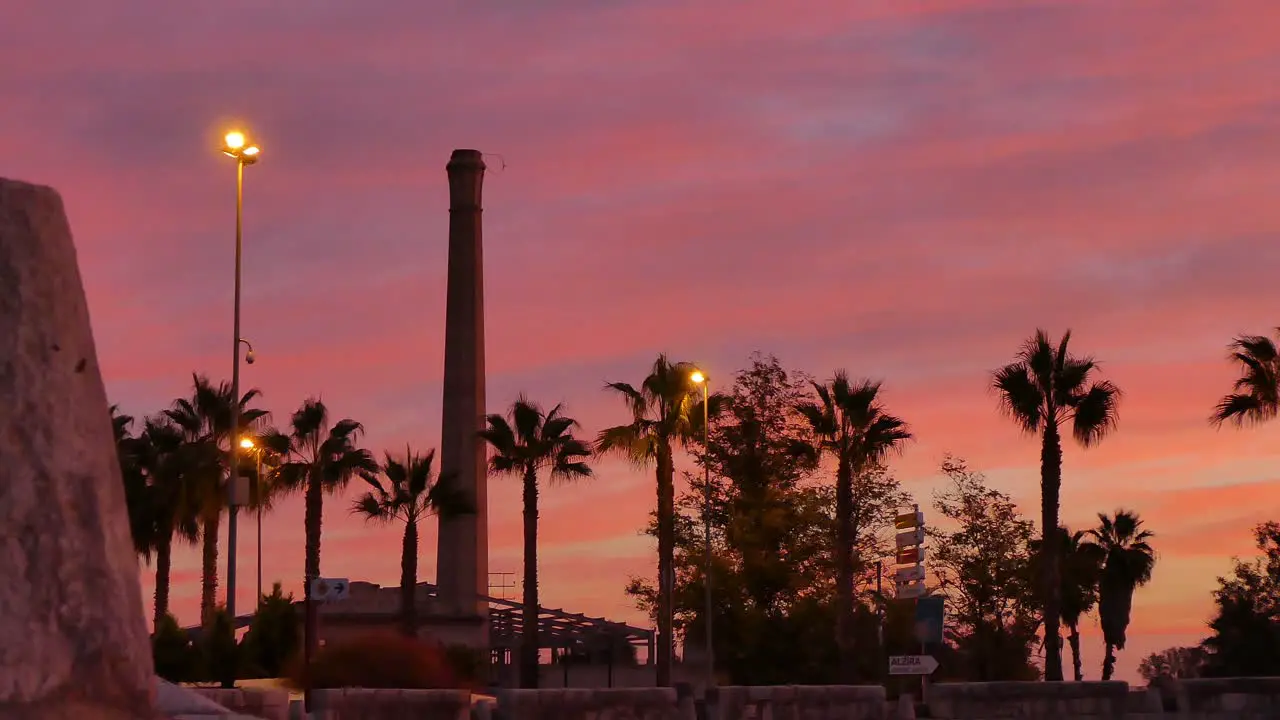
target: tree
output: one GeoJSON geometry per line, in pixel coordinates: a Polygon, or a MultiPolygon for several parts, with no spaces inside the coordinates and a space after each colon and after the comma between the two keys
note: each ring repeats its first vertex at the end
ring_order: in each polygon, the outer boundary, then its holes
{"type": "Polygon", "coordinates": [[[448,488],[438,483],[433,467],[435,456],[434,448],[420,456],[407,447],[404,460],[397,459],[387,453],[379,471],[386,480],[385,484],[373,473],[363,471],[360,475],[371,488],[355,501],[352,511],[372,521],[381,522],[401,521],[405,526],[402,541],[401,574],[401,617],[402,633],[409,637],[417,637],[417,606],[416,599],[419,520],[434,512],[454,509],[461,501],[451,497],[448,488]]]}
{"type": "Polygon", "coordinates": [[[147,419],[136,443],[136,462],[146,482],[145,488],[155,557],[155,587],[153,620],[156,628],[168,613],[172,548],[175,538],[188,543],[197,543],[200,533],[199,523],[202,479],[215,472],[219,462],[215,448],[207,443],[185,443],[181,429],[161,415],[147,419]]]}
{"type": "Polygon", "coordinates": [[[1142,521],[1134,511],[1117,510],[1112,518],[1099,513],[1100,526],[1089,533],[1105,557],[1099,587],[1099,613],[1106,649],[1102,675],[1104,681],[1112,679],[1116,659],[1114,651],[1125,649],[1127,627],[1130,621],[1133,595],[1136,589],[1150,582],[1155,562],[1155,554],[1148,542],[1155,534],[1142,528],[1142,521]]]}
{"type": "Polygon", "coordinates": [[[191,491],[199,500],[202,541],[202,570],[201,623],[207,630],[211,623],[216,606],[218,539],[222,509],[225,505],[226,488],[223,481],[228,474],[226,455],[231,444],[267,415],[266,411],[248,406],[262,394],[253,388],[235,400],[229,383],[223,382],[215,387],[206,376],[194,374],[191,397],[178,399],[163,414],[182,430],[185,442],[191,445],[206,445],[200,452],[218,458],[215,463],[194,468],[188,475],[191,491]],[[232,403],[239,403],[238,427],[233,431],[231,427],[232,403]]]}
{"type": "Polygon", "coordinates": [[[590,447],[572,434],[578,422],[562,414],[562,405],[557,405],[547,412],[521,395],[512,405],[507,416],[492,413],[486,417],[486,427],[480,434],[493,450],[489,462],[490,472],[519,476],[523,484],[523,602],[521,627],[520,676],[521,688],[537,688],[539,679],[539,646],[538,626],[540,613],[537,559],[539,474],[545,471],[550,481],[570,481],[592,476],[591,467],[584,461],[592,455],[590,447]]]}
{"type": "Polygon", "coordinates": [[[802,402],[796,409],[811,425],[815,439],[814,453],[829,456],[836,462],[836,534],[834,546],[836,571],[836,636],[840,653],[842,672],[847,682],[852,682],[854,673],[852,650],[855,523],[853,486],[855,477],[874,465],[881,464],[888,455],[899,451],[912,436],[905,421],[888,413],[880,401],[880,383],[867,380],[851,381],[842,369],[836,372],[829,384],[812,383],[819,402],[802,402]]]}
{"type": "Polygon", "coordinates": [[[1201,677],[1202,668],[1205,660],[1205,653],[1202,647],[1172,647],[1146,657],[1139,665],[1139,673],[1149,685],[1157,685],[1166,684],[1169,680],[1201,677]]]}
{"type": "Polygon", "coordinates": [[[293,596],[283,594],[280,582],[275,582],[270,595],[264,595],[241,643],[246,664],[258,676],[272,678],[282,677],[289,663],[293,661],[301,644],[297,614],[293,596]]]}
{"type": "Polygon", "coordinates": [[[1067,349],[1072,332],[1066,331],[1055,348],[1045,331],[1037,330],[1034,336],[1026,341],[1013,362],[993,372],[993,387],[997,393],[1000,408],[1027,434],[1038,434],[1041,438],[1041,476],[1042,588],[1044,608],[1045,679],[1052,681],[1062,679],[1060,626],[1061,620],[1061,545],[1051,538],[1058,528],[1062,470],[1061,426],[1070,421],[1075,439],[1086,449],[1098,443],[1116,427],[1121,390],[1108,380],[1094,380],[1099,364],[1091,357],[1075,357],[1067,349]]]}
{"type": "Polygon", "coordinates": [[[306,607],[306,641],[314,650],[317,640],[315,629],[316,609],[311,601],[310,580],[320,577],[320,560],[324,494],[340,491],[355,475],[377,472],[379,466],[368,451],[357,447],[356,443],[363,430],[361,423],[345,418],[330,425],[328,409],[319,399],[307,399],[291,417],[287,434],[275,429],[268,429],[262,436],[262,445],[285,461],[276,469],[276,481],[283,492],[304,492],[305,558],[304,595],[306,607]]]}
{"type": "Polygon", "coordinates": [[[1258,424],[1274,418],[1280,411],[1280,352],[1273,341],[1265,336],[1257,335],[1242,335],[1235,338],[1229,346],[1229,356],[1240,368],[1240,374],[1233,387],[1233,391],[1222,398],[1217,405],[1211,418],[1212,423],[1219,426],[1228,422],[1241,426],[1248,424],[1258,424]]]}
{"type": "MultiPolygon", "coordinates": [[[[1098,589],[1104,559],[1103,554],[1098,546],[1086,540],[1087,531],[1072,531],[1060,526],[1058,536],[1061,547],[1061,608],[1063,624],[1068,628],[1068,641],[1072,653],[1073,675],[1076,682],[1083,681],[1083,674],[1080,653],[1079,621],[1097,605],[1098,589]]],[[[1039,568],[1042,560],[1041,541],[1037,540],[1032,545],[1035,567],[1039,568]]]]}
{"type": "Polygon", "coordinates": [[[1255,543],[1262,556],[1247,562],[1236,558],[1231,576],[1218,578],[1219,587],[1213,592],[1216,611],[1210,624],[1211,635],[1202,643],[1206,653],[1204,675],[1210,677],[1280,676],[1280,524],[1268,522],[1254,528],[1255,543]]]}
{"type": "Polygon", "coordinates": [[[151,637],[154,667],[156,675],[173,683],[185,682],[195,680],[199,663],[198,652],[192,644],[187,632],[180,627],[173,615],[165,613],[159,620],[151,637]]]}
{"type": "MultiPolygon", "coordinates": [[[[673,363],[664,355],[660,355],[639,388],[626,383],[609,383],[605,388],[618,394],[626,404],[632,416],[630,423],[601,431],[596,443],[597,452],[622,455],[641,467],[654,464],[656,468],[659,586],[664,578],[673,578],[675,530],[673,446],[695,443],[701,439],[701,425],[704,414],[698,386],[690,379],[695,366],[681,362],[673,363]]],[[[671,595],[660,592],[657,607],[659,641],[657,645],[657,685],[668,686],[671,682],[672,640],[671,595]]]]}
{"type": "Polygon", "coordinates": [[[946,637],[959,654],[947,671],[950,678],[974,681],[1031,680],[1038,674],[1031,660],[1037,622],[1032,546],[1033,524],[1022,517],[1011,497],[987,486],[983,474],[970,470],[963,460],[947,456],[940,468],[950,481],[950,487],[934,495],[933,508],[955,528],[950,530],[929,527],[931,565],[938,582],[938,591],[947,599],[949,628],[946,637]]]}
{"type": "Polygon", "coordinates": [[[139,465],[139,439],[132,435],[133,417],[121,413],[118,405],[111,405],[110,411],[115,447],[123,485],[132,542],[136,553],[148,560],[154,547],[154,520],[145,475],[139,465]]]}

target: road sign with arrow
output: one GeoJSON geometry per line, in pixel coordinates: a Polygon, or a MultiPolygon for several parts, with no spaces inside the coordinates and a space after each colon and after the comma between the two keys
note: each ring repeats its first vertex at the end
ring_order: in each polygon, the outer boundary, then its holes
{"type": "Polygon", "coordinates": [[[311,582],[311,598],[313,602],[324,603],[345,600],[349,594],[349,580],[345,578],[314,578],[311,582]]]}
{"type": "Polygon", "coordinates": [[[930,675],[939,667],[936,659],[928,655],[916,655],[914,656],[890,656],[889,661],[889,675],[930,675]]]}

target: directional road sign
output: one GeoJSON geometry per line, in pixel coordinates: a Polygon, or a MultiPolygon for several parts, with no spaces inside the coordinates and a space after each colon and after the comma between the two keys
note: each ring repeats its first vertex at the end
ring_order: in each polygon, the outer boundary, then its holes
{"type": "Polygon", "coordinates": [[[920,643],[937,644],[943,643],[943,634],[945,610],[945,602],[943,597],[922,597],[917,600],[915,611],[915,632],[916,638],[920,643]]]}
{"type": "Polygon", "coordinates": [[[924,525],[924,518],[922,512],[917,511],[897,515],[895,518],[895,528],[901,530],[916,527],[920,527],[924,525]]]}
{"type": "Polygon", "coordinates": [[[926,592],[926,585],[923,582],[919,583],[896,583],[895,596],[900,599],[904,599],[921,598],[926,592]]]}
{"type": "Polygon", "coordinates": [[[897,533],[895,538],[897,547],[900,549],[923,544],[925,540],[925,532],[923,528],[916,528],[906,531],[897,533]]]}
{"type": "Polygon", "coordinates": [[[889,675],[930,675],[938,668],[938,661],[931,656],[925,655],[918,655],[914,656],[890,656],[889,661],[889,675]]]}
{"type": "Polygon", "coordinates": [[[324,603],[345,600],[349,594],[349,580],[345,578],[314,578],[311,582],[311,599],[316,602],[324,603]]]}
{"type": "Polygon", "coordinates": [[[923,562],[925,555],[925,549],[917,547],[903,550],[898,550],[896,554],[896,564],[903,565],[914,564],[923,562]]]}
{"type": "Polygon", "coordinates": [[[895,574],[895,580],[900,583],[905,583],[915,581],[921,581],[925,580],[926,574],[924,567],[920,564],[896,569],[895,574]]]}

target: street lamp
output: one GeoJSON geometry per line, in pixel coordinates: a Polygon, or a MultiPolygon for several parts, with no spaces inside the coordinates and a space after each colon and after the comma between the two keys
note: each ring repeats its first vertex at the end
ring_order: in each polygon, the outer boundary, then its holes
{"type": "Polygon", "coordinates": [[[711,525],[712,495],[710,480],[709,415],[709,377],[700,370],[695,369],[689,377],[692,382],[703,387],[704,430],[704,552],[705,620],[705,651],[707,666],[707,689],[713,687],[715,682],[713,636],[712,565],[711,525]]]}
{"type": "MultiPolygon", "coordinates": [[[[227,576],[227,611],[234,625],[236,614],[236,549],[238,533],[238,507],[242,502],[238,462],[239,444],[233,440],[239,434],[240,414],[239,370],[241,341],[249,344],[241,338],[240,329],[242,242],[243,177],[245,167],[257,162],[261,150],[240,131],[232,131],[225,134],[222,152],[236,160],[236,198],[233,339],[233,368],[232,377],[228,459],[228,481],[227,486],[229,510],[227,576]]],[[[234,687],[234,674],[229,678],[222,678],[224,688],[234,687]]],[[[252,346],[246,361],[252,362],[252,346]]]]}
{"type": "Polygon", "coordinates": [[[257,608],[261,608],[263,594],[262,549],[262,495],[263,491],[262,468],[262,448],[251,439],[246,437],[239,442],[242,449],[255,451],[256,459],[256,471],[257,495],[258,503],[256,508],[257,534],[257,608]]]}

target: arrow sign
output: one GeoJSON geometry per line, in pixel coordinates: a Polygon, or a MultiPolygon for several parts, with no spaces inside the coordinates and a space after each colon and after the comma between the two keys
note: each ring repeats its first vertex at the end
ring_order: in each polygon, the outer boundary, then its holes
{"type": "Polygon", "coordinates": [[[897,583],[895,589],[895,594],[898,599],[906,599],[919,598],[926,594],[926,587],[924,583],[915,583],[911,584],[897,583]]]}
{"type": "Polygon", "coordinates": [[[889,675],[931,675],[938,667],[938,661],[931,656],[925,655],[915,656],[890,656],[889,661],[889,675]]]}
{"type": "Polygon", "coordinates": [[[912,512],[898,515],[895,518],[895,528],[901,530],[916,527],[922,527],[924,524],[923,512],[912,512]]]}
{"type": "Polygon", "coordinates": [[[896,563],[900,565],[916,564],[924,561],[925,552],[923,548],[914,548],[903,550],[900,549],[896,554],[896,563]]]}
{"type": "Polygon", "coordinates": [[[896,538],[896,544],[898,549],[902,549],[908,547],[923,544],[925,540],[925,532],[923,528],[916,528],[914,529],[897,533],[896,538]]]}
{"type": "Polygon", "coordinates": [[[926,574],[924,567],[920,565],[916,565],[902,568],[898,568],[895,572],[895,579],[899,584],[915,581],[921,581],[925,580],[926,574]]]}
{"type": "Polygon", "coordinates": [[[349,580],[345,578],[314,578],[311,583],[311,600],[322,603],[345,600],[349,594],[349,580]]]}

